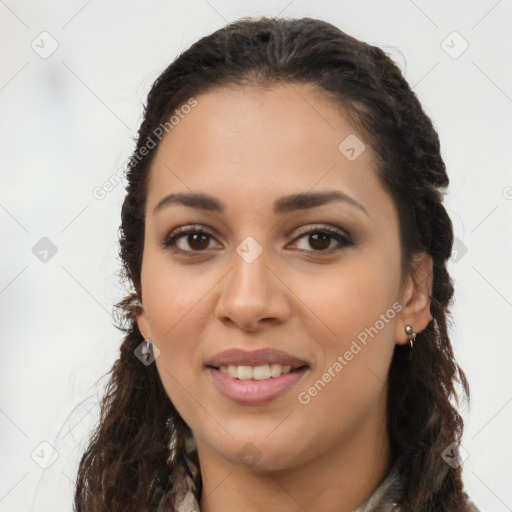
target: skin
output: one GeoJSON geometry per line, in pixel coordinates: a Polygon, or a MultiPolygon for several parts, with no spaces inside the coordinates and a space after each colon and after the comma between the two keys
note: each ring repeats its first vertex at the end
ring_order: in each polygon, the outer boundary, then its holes
{"type": "Polygon", "coordinates": [[[399,225],[395,204],[377,177],[374,156],[369,146],[352,162],[337,147],[350,133],[363,138],[323,94],[309,85],[282,84],[271,88],[217,89],[197,97],[197,105],[161,141],[151,167],[146,208],[146,224],[141,278],[142,308],[136,320],[143,336],[157,345],[161,352],[155,363],[168,395],[195,435],[203,480],[200,511],[351,511],[365,501],[388,473],[391,463],[386,423],[386,380],[395,344],[409,343],[404,327],[409,323],[418,333],[429,324],[432,262],[428,255],[417,255],[412,274],[401,275],[399,225]],[[259,405],[239,405],[227,399],[217,390],[204,366],[207,359],[233,346],[249,349],[275,347],[307,361],[311,367],[296,387],[274,401],[259,405]],[[374,325],[396,302],[402,307],[335,376],[306,405],[299,402],[297,393],[308,390],[366,328],[374,325]],[[271,208],[276,198],[296,192],[341,190],[366,208],[366,212],[346,202],[337,202],[278,215],[271,208]],[[175,204],[152,213],[159,201],[170,192],[202,192],[216,197],[227,206],[222,214],[175,204]],[[319,223],[348,232],[355,244],[348,246],[330,237],[323,244],[297,232],[298,228],[319,223]],[[161,245],[172,230],[192,224],[207,228],[212,237],[196,241],[184,235],[173,248],[161,245]],[[249,264],[235,250],[248,235],[255,239],[263,252],[249,264]],[[257,459],[255,465],[244,464],[236,454],[248,449],[246,442],[256,446],[257,459]]]}

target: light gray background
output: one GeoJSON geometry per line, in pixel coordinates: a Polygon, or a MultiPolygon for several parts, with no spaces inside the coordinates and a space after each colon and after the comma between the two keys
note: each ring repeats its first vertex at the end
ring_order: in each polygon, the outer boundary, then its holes
{"type": "Polygon", "coordinates": [[[463,447],[468,453],[463,470],[468,491],[482,511],[512,511],[511,460],[512,401],[510,323],[512,308],[511,238],[512,198],[511,148],[512,76],[510,68],[512,1],[397,0],[393,1],[263,1],[208,0],[134,2],[99,0],[61,2],[0,0],[0,98],[1,106],[0,129],[0,218],[2,233],[0,300],[2,342],[0,406],[0,512],[72,510],[72,484],[84,438],[98,417],[95,403],[102,387],[93,385],[115,361],[123,334],[114,327],[111,306],[125,294],[118,278],[117,233],[124,190],[121,183],[102,200],[94,198],[92,189],[103,184],[128,161],[149,86],[170,61],[197,39],[244,15],[311,16],[329,21],[352,35],[387,49],[398,63],[437,127],[451,182],[446,201],[458,241],[449,269],[457,285],[451,333],[457,357],[471,382],[472,409],[463,408],[466,425],[463,447]],[[43,263],[32,251],[42,237],[48,237],[58,250],[43,263]],[[51,444],[59,455],[53,464],[51,444]]]}

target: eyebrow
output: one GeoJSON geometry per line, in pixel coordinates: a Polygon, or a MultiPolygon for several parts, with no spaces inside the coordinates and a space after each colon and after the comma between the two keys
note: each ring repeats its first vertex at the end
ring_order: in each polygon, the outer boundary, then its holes
{"type": "MultiPolygon", "coordinates": [[[[274,202],[273,209],[274,213],[278,214],[282,214],[297,210],[303,210],[324,205],[333,202],[343,202],[351,205],[359,209],[369,216],[365,207],[360,203],[345,193],[337,190],[329,190],[331,191],[297,193],[281,197],[274,202]]],[[[165,196],[161,199],[153,210],[153,214],[166,207],[179,204],[198,209],[220,213],[225,212],[225,206],[218,198],[202,193],[172,193],[165,196]]]]}

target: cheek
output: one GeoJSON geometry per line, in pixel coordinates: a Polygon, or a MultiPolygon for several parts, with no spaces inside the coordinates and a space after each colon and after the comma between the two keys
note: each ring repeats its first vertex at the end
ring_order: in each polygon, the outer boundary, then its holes
{"type": "MultiPolygon", "coordinates": [[[[310,326],[310,337],[317,340],[319,357],[317,367],[301,388],[305,394],[302,403],[306,401],[312,404],[311,410],[318,408],[315,414],[323,416],[330,407],[342,406],[344,411],[364,410],[382,392],[395,344],[394,336],[398,305],[397,296],[399,274],[392,256],[384,257],[381,252],[379,259],[370,254],[365,257],[361,255],[356,262],[331,275],[327,286],[321,286],[308,294],[308,305],[322,321],[321,333],[310,326]]],[[[326,416],[326,421],[335,421],[326,416]]]]}
{"type": "Polygon", "coordinates": [[[214,279],[209,279],[206,273],[198,275],[198,269],[185,268],[170,261],[170,257],[165,252],[149,251],[147,258],[143,263],[142,272],[142,280],[143,302],[148,312],[149,320],[155,340],[164,345],[183,339],[183,330],[188,329],[193,334],[195,329],[199,329],[200,325],[195,317],[197,311],[203,309],[207,298],[208,292],[215,284],[214,279]]]}
{"type": "Polygon", "coordinates": [[[380,281],[372,278],[365,272],[366,280],[354,275],[339,280],[337,290],[332,289],[317,298],[316,307],[325,314],[322,318],[329,328],[324,330],[325,336],[316,336],[320,356],[317,366],[297,392],[297,400],[305,415],[321,423],[326,437],[339,435],[347,429],[356,428],[368,417],[382,412],[385,402],[387,375],[395,344],[394,329],[397,311],[392,307],[394,303],[393,285],[386,292],[381,274],[380,281]],[[320,308],[321,302],[326,307],[320,308]]]}
{"type": "Polygon", "coordinates": [[[378,259],[359,255],[340,269],[334,269],[323,278],[314,280],[315,286],[311,286],[311,280],[304,281],[300,286],[307,290],[307,299],[306,304],[315,316],[321,321],[326,338],[333,342],[328,344],[341,350],[362,332],[378,323],[377,328],[387,335],[391,332],[390,324],[396,315],[392,307],[398,297],[399,273],[396,268],[397,263],[390,258],[386,260],[382,257],[378,259]],[[392,320],[383,326],[381,321],[382,315],[386,315],[385,320],[392,320]]]}
{"type": "Polygon", "coordinates": [[[208,318],[206,310],[208,306],[208,291],[214,283],[210,286],[202,279],[195,279],[179,269],[176,265],[172,266],[164,259],[155,257],[149,258],[143,264],[142,275],[143,299],[154,343],[160,348],[160,354],[156,361],[157,368],[166,391],[176,406],[182,400],[183,387],[190,389],[192,376],[197,373],[200,363],[197,349],[208,318]]]}
{"type": "Polygon", "coordinates": [[[205,403],[204,391],[198,376],[202,370],[202,363],[198,358],[200,334],[202,327],[195,322],[192,313],[196,311],[192,309],[186,316],[179,314],[165,314],[166,320],[161,322],[160,339],[160,355],[155,362],[163,386],[169,398],[187,424],[191,425],[197,423],[201,411],[197,404],[205,403]]]}

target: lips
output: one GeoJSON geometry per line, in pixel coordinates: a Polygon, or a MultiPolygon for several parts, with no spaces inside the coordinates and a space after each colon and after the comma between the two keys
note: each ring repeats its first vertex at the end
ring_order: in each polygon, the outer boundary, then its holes
{"type": "Polygon", "coordinates": [[[270,403],[289,393],[296,388],[309,372],[310,368],[305,366],[289,373],[280,375],[280,376],[263,380],[240,380],[225,374],[218,370],[211,367],[207,367],[207,373],[213,386],[227,399],[239,405],[248,406],[262,406],[265,404],[270,403]]]}
{"type": "Polygon", "coordinates": [[[228,399],[240,405],[262,405],[277,399],[290,391],[309,373],[311,366],[306,360],[279,350],[271,348],[265,348],[250,351],[241,349],[228,349],[210,358],[205,364],[208,375],[217,390],[228,399]]]}
{"type": "Polygon", "coordinates": [[[290,366],[292,371],[305,366],[310,367],[307,361],[279,350],[271,348],[266,348],[249,351],[241,349],[228,349],[214,356],[207,361],[205,365],[217,369],[223,366],[235,365],[238,366],[258,366],[268,364],[279,364],[283,366],[290,366]]]}

